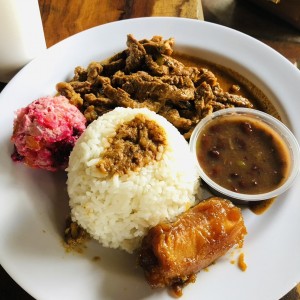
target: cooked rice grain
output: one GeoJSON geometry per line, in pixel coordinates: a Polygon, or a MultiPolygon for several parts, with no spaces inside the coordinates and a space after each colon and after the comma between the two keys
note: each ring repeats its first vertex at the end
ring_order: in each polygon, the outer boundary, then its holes
{"type": "Polygon", "coordinates": [[[187,143],[175,127],[164,118],[147,109],[117,108],[105,114],[89,125],[77,142],[70,156],[67,181],[72,219],[85,229],[91,236],[107,247],[123,249],[132,253],[140,244],[142,237],[146,234],[150,227],[154,226],[161,222],[174,219],[174,217],[186,210],[195,203],[195,196],[199,190],[198,173],[187,143]],[[109,176],[100,172],[96,165],[105,149],[109,144],[108,138],[114,136],[117,128],[125,122],[130,121],[139,114],[143,114],[149,119],[154,121],[165,129],[167,140],[167,144],[161,160],[152,162],[135,172],[131,171],[129,174],[109,176]]]}

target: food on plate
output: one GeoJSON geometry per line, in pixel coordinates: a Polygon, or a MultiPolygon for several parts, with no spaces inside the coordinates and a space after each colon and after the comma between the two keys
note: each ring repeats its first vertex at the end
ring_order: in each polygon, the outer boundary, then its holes
{"type": "Polygon", "coordinates": [[[241,253],[238,258],[238,265],[240,269],[244,272],[247,270],[247,264],[245,262],[245,257],[244,253],[241,253]]]}
{"type": "Polygon", "coordinates": [[[67,186],[70,199],[71,214],[72,220],[76,222],[92,237],[107,247],[123,249],[132,253],[140,244],[142,239],[149,229],[161,222],[171,221],[178,215],[182,213],[195,204],[199,191],[199,177],[195,162],[189,150],[188,143],[173,125],[161,116],[146,108],[137,109],[125,108],[120,107],[106,113],[90,124],[75,144],[69,159],[67,186]]]}
{"type": "Polygon", "coordinates": [[[69,215],[66,221],[66,225],[64,233],[64,245],[67,252],[69,252],[74,251],[78,253],[82,253],[85,246],[85,243],[90,240],[90,237],[86,231],[75,222],[74,223],[69,215]]]}
{"type": "Polygon", "coordinates": [[[127,38],[127,49],[102,62],[91,62],[87,68],[77,67],[73,78],[68,82],[61,82],[57,84],[57,91],[66,97],[83,112],[88,121],[91,122],[103,114],[117,107],[123,107],[138,108],[145,107],[163,116],[170,122],[188,139],[199,120],[213,111],[229,107],[247,107],[252,108],[254,104],[249,100],[242,96],[237,85],[232,85],[231,89],[234,93],[223,90],[216,76],[209,69],[195,66],[191,67],[184,64],[171,55],[173,55],[174,38],[165,40],[160,36],[155,36],[149,40],[145,39],[138,41],[130,33],[127,38]]]}
{"type": "MultiPolygon", "coordinates": [[[[66,223],[65,240],[70,250],[75,249],[92,237],[106,247],[124,250],[138,255],[138,263],[143,268],[145,276],[151,287],[171,287],[178,297],[183,286],[195,280],[197,272],[211,264],[235,245],[242,246],[246,232],[241,210],[226,199],[215,197],[199,202],[202,190],[199,185],[199,175],[196,163],[187,143],[194,129],[201,119],[217,110],[233,107],[257,108],[277,116],[274,108],[257,88],[231,70],[174,52],[174,38],[164,40],[160,35],[138,41],[130,33],[127,37],[127,49],[102,62],[91,62],[87,68],[77,67],[71,81],[58,83],[56,87],[59,96],[40,98],[17,112],[12,139],[16,147],[12,157],[15,161],[22,161],[27,165],[52,171],[67,168],[67,186],[71,216],[66,223]]],[[[240,148],[249,147],[245,139],[233,139],[230,125],[221,123],[222,133],[219,137],[213,125],[198,144],[210,159],[206,162],[207,169],[215,169],[215,162],[226,151],[220,141],[224,142],[230,152],[233,141],[240,148]],[[228,128],[227,136],[223,137],[223,128],[228,128]]],[[[261,133],[261,128],[240,119],[237,124],[249,135],[255,129],[261,133]]],[[[240,256],[239,265],[245,269],[244,257],[240,256]]],[[[240,175],[240,169],[230,170],[230,174],[240,175]]],[[[273,172],[284,174],[284,167],[273,172]]],[[[237,158],[243,165],[243,157],[237,158]]],[[[270,165],[275,165],[272,159],[270,165]]],[[[257,153],[257,149],[251,151],[257,153]]]]}
{"type": "Polygon", "coordinates": [[[177,294],[181,295],[181,287],[190,282],[195,280],[194,276],[198,272],[209,265],[224,254],[236,244],[242,246],[245,234],[247,233],[242,214],[240,209],[227,200],[217,197],[213,197],[199,203],[182,214],[173,222],[163,222],[151,228],[143,240],[139,253],[138,263],[143,268],[146,279],[152,288],[165,287],[172,287],[177,294]]]}
{"type": "Polygon", "coordinates": [[[234,192],[246,194],[259,194],[269,192],[281,186],[286,180],[290,172],[291,164],[291,156],[288,147],[281,137],[272,127],[261,120],[250,115],[244,114],[229,114],[216,117],[210,120],[204,127],[199,134],[196,144],[196,152],[199,163],[206,175],[212,179],[221,186],[234,192]]]}
{"type": "Polygon", "coordinates": [[[12,160],[22,162],[31,167],[54,171],[67,167],[69,155],[76,141],[86,127],[86,120],[82,113],[74,106],[69,103],[68,99],[63,96],[51,97],[41,97],[34,101],[26,107],[19,109],[15,115],[13,133],[11,140],[14,144],[14,151],[12,155],[12,160]]]}

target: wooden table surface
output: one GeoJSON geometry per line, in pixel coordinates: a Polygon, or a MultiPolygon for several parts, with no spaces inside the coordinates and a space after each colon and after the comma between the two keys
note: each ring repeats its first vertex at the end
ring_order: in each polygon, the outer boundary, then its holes
{"type": "MultiPolygon", "coordinates": [[[[69,36],[86,29],[109,22],[130,18],[150,16],[170,16],[187,17],[197,19],[203,18],[207,21],[227,26],[238,30],[256,38],[267,44],[282,54],[288,59],[300,67],[300,31],[295,27],[255,5],[251,1],[245,0],[197,0],[116,0],[112,1],[108,0],[71,0],[67,1],[55,0],[39,0],[45,35],[47,46],[49,47],[69,36]]],[[[13,281],[5,271],[0,266],[0,300],[33,300],[33,298],[29,295],[13,281]]],[[[300,300],[300,283],[295,288],[282,298],[282,300],[300,300]]],[[[2,90],[5,84],[0,83],[0,90],[2,90]]]]}

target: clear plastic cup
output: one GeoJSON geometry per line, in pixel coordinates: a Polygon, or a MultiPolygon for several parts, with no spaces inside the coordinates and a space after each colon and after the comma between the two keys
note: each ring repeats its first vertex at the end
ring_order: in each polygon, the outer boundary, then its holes
{"type": "Polygon", "coordinates": [[[224,109],[215,112],[202,119],[195,128],[190,139],[190,149],[193,154],[199,168],[200,176],[217,195],[220,195],[234,199],[249,201],[256,201],[270,199],[278,196],[290,188],[299,172],[300,160],[300,150],[299,145],[295,137],[292,133],[281,121],[266,113],[254,109],[244,108],[230,108],[224,109]],[[213,178],[209,177],[204,171],[197,157],[197,142],[201,132],[211,121],[224,116],[231,117],[229,116],[243,115],[252,118],[256,121],[262,122],[264,126],[268,126],[277,133],[287,148],[290,161],[290,167],[287,175],[284,181],[277,187],[272,190],[263,193],[255,194],[245,194],[233,191],[226,188],[215,182],[213,178]]]}

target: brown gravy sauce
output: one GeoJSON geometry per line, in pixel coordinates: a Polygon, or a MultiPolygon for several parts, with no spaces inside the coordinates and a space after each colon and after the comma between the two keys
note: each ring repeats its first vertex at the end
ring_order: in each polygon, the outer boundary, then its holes
{"type": "Polygon", "coordinates": [[[235,192],[249,194],[256,194],[268,192],[282,185],[285,181],[290,168],[291,162],[288,148],[282,141],[281,137],[270,127],[259,121],[249,116],[229,116],[228,115],[211,120],[198,136],[196,150],[198,161],[205,173],[221,186],[235,192]]]}
{"type": "Polygon", "coordinates": [[[262,214],[275,202],[276,198],[273,198],[262,201],[253,201],[248,203],[248,207],[251,211],[257,215],[261,215],[262,214]]]}
{"type": "MultiPolygon", "coordinates": [[[[272,103],[261,90],[252,83],[247,79],[238,73],[230,69],[220,65],[192,56],[176,52],[172,55],[184,64],[188,66],[192,66],[200,68],[206,68],[213,72],[216,76],[220,85],[225,92],[232,92],[232,86],[238,86],[239,90],[233,92],[250,100],[253,104],[254,108],[265,112],[279,119],[281,119],[278,112],[272,103]]],[[[259,215],[263,214],[271,205],[275,202],[276,198],[272,198],[272,199],[260,201],[255,201],[249,202],[247,206],[254,214],[259,215]]]]}

